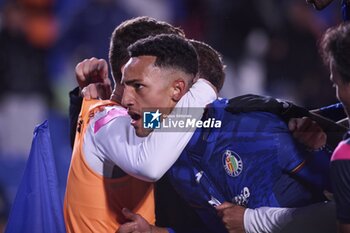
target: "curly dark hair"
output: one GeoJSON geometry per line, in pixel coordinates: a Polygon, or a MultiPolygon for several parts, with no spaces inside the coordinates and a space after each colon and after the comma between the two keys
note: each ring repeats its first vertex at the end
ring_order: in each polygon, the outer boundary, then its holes
{"type": "Polygon", "coordinates": [[[199,77],[208,80],[212,85],[216,87],[217,91],[219,91],[222,89],[225,79],[224,66],[221,54],[214,49],[206,43],[194,40],[189,40],[195,48],[198,55],[199,63],[199,77]]]}
{"type": "Polygon", "coordinates": [[[329,65],[329,61],[333,61],[336,69],[340,75],[342,80],[345,82],[350,82],[350,23],[343,23],[339,25],[328,29],[323,36],[320,43],[321,54],[326,65],[329,65]]]}
{"type": "Polygon", "coordinates": [[[182,37],[172,34],[161,34],[159,35],[142,39],[129,46],[128,49],[130,57],[147,56],[155,56],[156,60],[154,65],[159,67],[174,68],[179,69],[188,74],[195,76],[198,71],[198,60],[196,51],[192,44],[186,39],[182,37]]]}
{"type": "Polygon", "coordinates": [[[122,76],[121,67],[128,61],[129,57],[127,47],[135,42],[140,39],[161,34],[175,34],[180,36],[185,37],[184,32],[179,28],[177,28],[165,22],[159,21],[147,16],[142,16],[125,21],[121,24],[113,31],[110,43],[109,56],[109,60],[113,75],[116,82],[120,81],[122,76]]]}

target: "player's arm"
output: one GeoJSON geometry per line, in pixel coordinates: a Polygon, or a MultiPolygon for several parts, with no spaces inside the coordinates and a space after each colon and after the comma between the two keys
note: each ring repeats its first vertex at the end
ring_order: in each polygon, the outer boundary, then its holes
{"type": "MultiPolygon", "coordinates": [[[[98,144],[101,149],[101,152],[127,173],[140,179],[153,182],[161,178],[177,159],[185,147],[192,136],[195,129],[188,127],[183,131],[167,132],[162,129],[152,132],[142,143],[131,143],[135,140],[119,140],[114,137],[99,139],[98,144]],[[108,149],[105,145],[108,144],[108,149]]],[[[191,119],[200,120],[203,114],[205,106],[217,98],[216,92],[210,83],[203,79],[199,79],[180,100],[175,107],[177,114],[184,115],[191,115],[191,119]]],[[[128,131],[120,131],[116,137],[124,138],[124,136],[119,134],[128,131]]],[[[132,135],[127,136],[137,137],[132,130],[132,135]]],[[[131,128],[129,123],[129,125],[123,127],[131,128]]]]}
{"type": "Polygon", "coordinates": [[[324,203],[320,203],[298,208],[286,208],[266,207],[262,207],[254,209],[245,208],[231,203],[225,202],[222,206],[216,207],[217,211],[229,233],[260,233],[264,232],[269,233],[280,232],[307,232],[311,233],[331,232],[335,232],[335,217],[334,212],[335,206],[333,202],[324,203]],[[323,222],[319,222],[321,218],[323,222]]]}
{"type": "Polygon", "coordinates": [[[70,130],[70,134],[71,146],[73,147],[74,143],[75,135],[77,124],[78,117],[81,109],[83,97],[90,99],[94,99],[99,98],[106,99],[110,97],[111,91],[111,86],[110,81],[108,77],[108,66],[106,61],[102,59],[98,59],[93,57],[93,58],[83,60],[82,62],[78,63],[75,69],[75,74],[78,85],[76,88],[69,93],[70,102],[69,109],[70,130]]]}
{"type": "Polygon", "coordinates": [[[279,154],[278,158],[279,164],[283,170],[291,175],[306,182],[315,190],[322,191],[330,188],[329,169],[329,165],[331,153],[327,148],[322,147],[325,143],[326,139],[323,132],[316,124],[312,124],[308,119],[296,119],[295,123],[288,126],[294,135],[293,137],[289,131],[276,131],[278,142],[277,149],[279,154]],[[314,147],[306,146],[311,144],[316,145],[314,147]],[[294,126],[298,129],[293,129],[294,126]]]}
{"type": "Polygon", "coordinates": [[[233,113],[261,111],[273,113],[283,119],[287,124],[291,118],[297,118],[308,117],[312,120],[318,123],[318,124],[324,131],[327,135],[327,145],[334,149],[337,145],[342,139],[344,134],[347,132],[347,128],[332,121],[334,119],[338,120],[339,118],[341,119],[344,115],[343,108],[341,104],[334,105],[319,109],[314,112],[311,112],[304,108],[296,105],[288,101],[278,99],[267,96],[264,96],[248,94],[246,95],[240,96],[230,99],[228,104],[226,110],[233,113]],[[330,117],[333,119],[331,121],[326,117],[330,117]]]}
{"type": "Polygon", "coordinates": [[[320,233],[335,232],[336,228],[335,221],[335,206],[333,202],[323,203],[324,202],[298,208],[286,208],[264,207],[253,209],[247,209],[244,213],[244,228],[246,233],[256,233],[267,232],[271,233],[278,232],[297,232],[320,233]]]}

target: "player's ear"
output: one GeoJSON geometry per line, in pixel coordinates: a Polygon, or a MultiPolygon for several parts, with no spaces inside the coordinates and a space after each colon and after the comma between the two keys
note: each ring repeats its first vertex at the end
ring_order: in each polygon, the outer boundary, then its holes
{"type": "Polygon", "coordinates": [[[185,94],[186,90],[186,84],[185,80],[181,79],[176,79],[173,84],[172,97],[173,101],[179,101],[184,94],[185,94]]]}

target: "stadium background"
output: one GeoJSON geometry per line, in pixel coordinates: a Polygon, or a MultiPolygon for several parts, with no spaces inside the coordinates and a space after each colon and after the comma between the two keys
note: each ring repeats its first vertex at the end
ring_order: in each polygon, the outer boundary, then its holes
{"type": "Polygon", "coordinates": [[[335,103],[334,91],[331,86],[327,69],[323,65],[318,53],[317,41],[326,28],[341,22],[340,1],[335,1],[326,10],[319,12],[313,9],[302,0],[238,0],[234,1],[220,0],[60,0],[0,0],[0,194],[0,226],[5,223],[25,166],[25,162],[28,156],[34,127],[45,119],[49,120],[62,197],[63,198],[66,177],[71,151],[69,143],[68,112],[68,92],[75,87],[74,67],[81,60],[92,56],[107,59],[109,40],[112,31],[121,21],[137,16],[146,15],[169,22],[184,29],[187,37],[207,42],[223,54],[226,67],[226,79],[224,87],[220,95],[227,98],[242,94],[250,93],[265,94],[294,101],[309,108],[314,108],[335,103]]]}

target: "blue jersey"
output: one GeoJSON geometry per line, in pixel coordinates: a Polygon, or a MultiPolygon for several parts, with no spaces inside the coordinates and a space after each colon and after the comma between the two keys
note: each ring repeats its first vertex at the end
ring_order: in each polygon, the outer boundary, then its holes
{"type": "Polygon", "coordinates": [[[305,148],[294,141],[285,123],[275,115],[263,112],[257,112],[234,114],[225,111],[226,100],[218,100],[213,103],[208,112],[206,118],[214,118],[222,121],[221,128],[215,129],[198,129],[179,158],[167,173],[168,177],[177,191],[190,205],[194,207],[208,228],[215,232],[226,232],[212,205],[217,205],[225,201],[231,202],[251,208],[255,208],[263,206],[280,207],[298,207],[324,200],[322,192],[324,188],[329,182],[329,161],[331,154],[323,151],[317,153],[313,152],[308,152],[305,148]]]}

